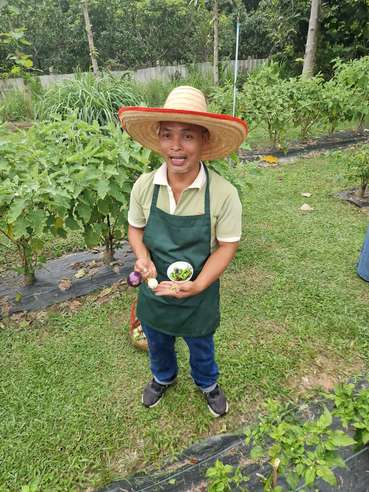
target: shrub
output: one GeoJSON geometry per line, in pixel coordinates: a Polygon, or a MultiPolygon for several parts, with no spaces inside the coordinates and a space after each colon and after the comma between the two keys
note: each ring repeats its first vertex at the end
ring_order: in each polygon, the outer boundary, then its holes
{"type": "Polygon", "coordinates": [[[360,183],[360,187],[359,196],[364,197],[369,181],[369,144],[364,144],[357,148],[355,151],[347,152],[344,155],[345,162],[347,169],[347,176],[350,180],[359,181],[360,183]]]}
{"type": "Polygon", "coordinates": [[[311,78],[301,77],[291,78],[288,85],[294,125],[300,128],[300,135],[303,140],[307,139],[310,134],[313,127],[315,125],[320,121],[322,121],[322,102],[323,79],[320,75],[311,78]]]}
{"type": "Polygon", "coordinates": [[[76,112],[79,119],[89,122],[97,121],[100,125],[104,125],[110,122],[118,121],[117,116],[117,112],[120,106],[125,105],[129,106],[140,105],[146,105],[139,93],[137,96],[134,85],[127,75],[116,77],[104,72],[102,76],[96,78],[92,73],[85,74],[77,74],[75,79],[54,86],[47,90],[37,106],[37,117],[42,120],[46,120],[51,118],[55,115],[59,115],[65,118],[72,112],[76,112]]]}
{"type": "Polygon", "coordinates": [[[345,121],[353,117],[353,103],[355,99],[351,89],[340,83],[334,78],[324,83],[321,96],[320,107],[323,121],[327,124],[330,132],[333,133],[336,129],[339,123],[345,121]]]}
{"type": "Polygon", "coordinates": [[[251,125],[255,127],[260,125],[267,130],[271,142],[274,147],[283,147],[286,135],[293,113],[289,95],[289,83],[280,77],[278,64],[274,63],[267,64],[269,65],[264,65],[258,70],[252,73],[243,87],[243,91],[240,95],[240,111],[242,115],[251,125]]]}
{"type": "Polygon", "coordinates": [[[26,121],[34,119],[34,114],[33,99],[31,94],[26,91],[17,89],[13,89],[6,92],[5,93],[0,101],[0,120],[5,121],[26,121]]]}
{"type": "Polygon", "coordinates": [[[338,59],[335,64],[335,74],[334,78],[338,84],[350,90],[351,92],[351,117],[360,119],[361,126],[369,115],[369,55],[358,59],[345,63],[338,59]]]}
{"type": "Polygon", "coordinates": [[[232,114],[233,108],[233,87],[231,83],[227,83],[223,86],[214,87],[210,94],[209,101],[209,111],[217,113],[232,114]]]}
{"type": "Polygon", "coordinates": [[[163,106],[167,96],[174,87],[174,83],[170,81],[164,81],[160,79],[153,79],[147,82],[135,82],[134,85],[138,94],[140,94],[143,101],[150,107],[159,107],[163,106]]]}

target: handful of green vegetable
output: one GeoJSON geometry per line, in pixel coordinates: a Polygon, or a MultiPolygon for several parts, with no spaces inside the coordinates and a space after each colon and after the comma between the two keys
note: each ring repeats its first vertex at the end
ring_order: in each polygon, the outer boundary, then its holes
{"type": "Polygon", "coordinates": [[[175,268],[168,278],[173,281],[184,281],[191,277],[192,271],[190,268],[175,268]]]}

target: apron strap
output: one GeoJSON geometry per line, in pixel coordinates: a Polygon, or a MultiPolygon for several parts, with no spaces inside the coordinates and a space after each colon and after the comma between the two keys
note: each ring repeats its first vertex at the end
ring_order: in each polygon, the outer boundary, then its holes
{"type": "Polygon", "coordinates": [[[156,208],[157,201],[159,192],[159,188],[160,188],[158,184],[155,184],[154,189],[152,200],[151,202],[150,213],[156,208]]]}
{"type": "Polygon", "coordinates": [[[205,201],[205,215],[209,217],[210,217],[210,201],[209,182],[209,172],[206,165],[205,164],[201,164],[204,166],[206,175],[206,182],[205,201]]]}

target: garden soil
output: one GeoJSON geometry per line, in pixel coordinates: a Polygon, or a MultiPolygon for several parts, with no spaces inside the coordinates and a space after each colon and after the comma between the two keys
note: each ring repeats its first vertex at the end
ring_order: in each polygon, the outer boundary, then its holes
{"type": "Polygon", "coordinates": [[[125,282],[128,275],[133,269],[135,258],[127,243],[124,243],[121,248],[116,251],[114,262],[107,266],[103,265],[101,259],[102,251],[98,250],[78,252],[49,261],[36,272],[36,281],[32,286],[22,286],[22,276],[8,274],[5,279],[0,279],[0,314],[0,320],[3,314],[9,315],[19,312],[40,310],[52,305],[82,296],[97,290],[111,286],[116,283],[125,282]]]}

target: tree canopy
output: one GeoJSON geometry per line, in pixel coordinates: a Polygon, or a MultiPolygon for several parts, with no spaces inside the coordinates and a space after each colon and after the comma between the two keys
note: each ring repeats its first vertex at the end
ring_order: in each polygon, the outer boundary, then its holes
{"type": "MultiPolygon", "coordinates": [[[[168,64],[210,61],[213,55],[212,16],[211,2],[199,2],[196,8],[187,0],[89,0],[89,11],[99,66],[104,69],[121,70],[168,64]]],[[[235,23],[238,14],[241,22],[241,34],[239,52],[240,58],[273,56],[283,63],[289,73],[299,73],[302,67],[310,10],[310,0],[219,0],[219,55],[221,60],[234,57],[235,43],[235,23]]],[[[32,58],[34,68],[43,72],[69,73],[78,70],[88,71],[91,63],[80,0],[14,0],[0,8],[0,32],[14,32],[18,29],[24,29],[25,38],[31,43],[21,49],[32,58]]],[[[318,69],[329,75],[332,60],[339,57],[343,59],[355,58],[367,54],[369,46],[369,0],[325,0],[322,5],[320,37],[317,59],[318,69]]],[[[2,44],[0,48],[1,67],[10,65],[11,46],[2,44]]]]}

